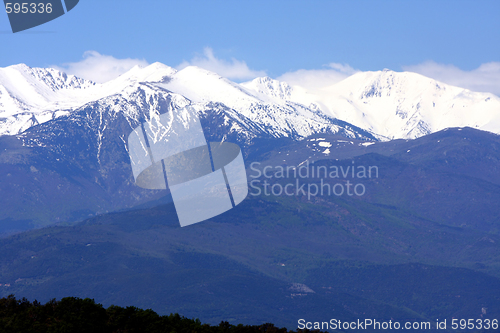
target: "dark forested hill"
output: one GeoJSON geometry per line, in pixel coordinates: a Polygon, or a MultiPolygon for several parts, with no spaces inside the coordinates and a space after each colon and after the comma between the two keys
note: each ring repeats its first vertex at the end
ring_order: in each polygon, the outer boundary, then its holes
{"type": "MultiPolygon", "coordinates": [[[[132,306],[125,307],[111,306],[106,309],[100,304],[89,298],[83,299],[72,297],[63,298],[59,301],[52,299],[44,305],[36,301],[31,302],[26,299],[17,299],[11,295],[5,298],[0,299],[0,333],[35,333],[49,332],[72,333],[118,333],[122,332],[135,333],[166,333],[170,332],[187,333],[195,332],[208,333],[287,333],[287,328],[279,328],[270,323],[259,325],[231,325],[226,321],[222,321],[216,326],[201,323],[198,319],[189,319],[176,314],[161,316],[149,309],[145,310],[132,306]]],[[[300,332],[309,332],[310,330],[305,329],[300,332]]]]}

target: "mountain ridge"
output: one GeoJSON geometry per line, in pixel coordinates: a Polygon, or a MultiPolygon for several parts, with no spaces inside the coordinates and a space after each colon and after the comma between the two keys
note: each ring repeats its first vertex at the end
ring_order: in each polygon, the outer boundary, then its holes
{"type": "Polygon", "coordinates": [[[467,89],[452,86],[416,73],[408,72],[397,72],[386,69],[382,71],[356,73],[335,84],[313,92],[293,94],[290,99],[304,103],[317,103],[319,108],[327,114],[353,124],[370,132],[381,136],[383,140],[401,139],[412,139],[448,128],[455,127],[472,127],[489,131],[495,133],[500,133],[500,98],[494,94],[488,93],[473,92],[467,89]]]}
{"type": "Polygon", "coordinates": [[[415,73],[386,70],[374,72],[358,72],[336,84],[315,91],[311,91],[266,77],[261,77],[241,84],[235,83],[215,73],[193,66],[178,70],[157,62],[145,67],[136,66],[116,79],[100,84],[78,78],[53,69],[31,68],[23,64],[0,69],[0,135],[11,135],[18,134],[33,126],[70,113],[89,103],[136,88],[143,83],[178,94],[201,109],[209,103],[220,103],[259,124],[276,128],[280,136],[294,132],[303,137],[323,131],[325,119],[337,119],[364,130],[375,138],[383,140],[415,138],[451,127],[472,127],[500,134],[500,98],[493,94],[472,92],[466,89],[451,86],[415,73]],[[25,87],[27,92],[32,91],[29,96],[19,93],[17,86],[25,87]],[[312,121],[312,126],[301,126],[312,121]],[[292,131],[283,129],[291,126],[292,131]]]}
{"type": "MultiPolygon", "coordinates": [[[[0,108],[8,103],[1,103],[2,99],[26,106],[21,110],[8,111],[0,109],[0,135],[13,135],[18,134],[34,126],[62,116],[68,116],[86,107],[86,105],[120,96],[130,100],[130,106],[138,102],[129,98],[139,91],[154,91],[166,95],[172,95],[183,106],[190,104],[201,114],[214,103],[222,103],[232,118],[239,118],[240,121],[249,123],[247,127],[259,127],[275,137],[303,137],[319,132],[336,132],[343,131],[349,136],[356,137],[360,135],[370,139],[375,139],[370,134],[315,110],[311,110],[297,103],[276,104],[261,100],[249,93],[247,89],[216,74],[196,67],[188,67],[179,71],[158,62],[143,68],[136,66],[126,73],[115,79],[103,84],[96,84],[89,81],[81,81],[85,84],[82,89],[66,87],[69,93],[54,90],[49,93],[43,91],[34,95],[43,97],[43,103],[14,93],[12,88],[0,97],[0,108]]],[[[39,72],[57,73],[61,76],[66,75],[55,70],[35,69],[39,72]]],[[[9,66],[8,71],[17,69],[28,70],[29,66],[9,66]]],[[[150,101],[143,101],[142,106],[151,110],[151,105],[147,105],[150,101]]],[[[127,113],[128,104],[122,112],[127,113]]],[[[0,68],[0,74],[6,71],[0,68]]],[[[4,83],[0,79],[0,86],[4,83]]]]}

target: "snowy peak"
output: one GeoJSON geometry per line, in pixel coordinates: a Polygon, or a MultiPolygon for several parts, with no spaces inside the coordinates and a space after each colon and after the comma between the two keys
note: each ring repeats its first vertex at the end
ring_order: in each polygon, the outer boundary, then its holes
{"type": "Polygon", "coordinates": [[[448,85],[415,73],[385,70],[376,72],[359,72],[330,87],[325,88],[316,95],[317,102],[322,106],[322,110],[328,114],[390,139],[399,138],[412,139],[450,127],[463,127],[468,126],[488,130],[500,133],[500,127],[491,124],[500,124],[498,120],[500,115],[500,98],[490,93],[479,93],[448,85]]]}
{"type": "MultiPolygon", "coordinates": [[[[95,84],[91,81],[79,78],[73,75],[67,75],[66,73],[50,68],[32,68],[24,64],[20,64],[18,65],[14,65],[0,70],[6,74],[5,77],[9,78],[9,70],[11,74],[18,73],[18,79],[20,74],[26,80],[36,84],[43,84],[50,88],[52,91],[67,89],[84,89],[95,84]]],[[[0,82],[3,86],[5,82],[0,82]]]]}
{"type": "Polygon", "coordinates": [[[16,134],[27,129],[35,124],[47,121],[58,115],[66,114],[72,102],[81,92],[90,90],[96,86],[94,82],[68,75],[55,69],[33,68],[22,64],[0,69],[0,135],[5,134],[9,135],[16,134]]]}
{"type": "Polygon", "coordinates": [[[11,66],[6,68],[0,68],[0,135],[13,135],[19,133],[36,124],[45,122],[60,116],[66,115],[87,103],[124,92],[128,88],[136,86],[143,82],[166,82],[178,71],[160,63],[155,63],[143,68],[137,66],[115,79],[102,84],[97,84],[91,81],[78,78],[73,75],[68,75],[55,69],[31,68],[23,64],[11,66]]]}
{"type": "Polygon", "coordinates": [[[268,77],[260,77],[251,81],[240,84],[244,87],[252,91],[258,97],[263,100],[271,98],[274,101],[280,102],[289,100],[291,97],[293,89],[287,83],[272,79],[268,77]]]}
{"type": "Polygon", "coordinates": [[[333,90],[338,93],[349,93],[360,99],[367,98],[388,97],[392,95],[405,95],[412,92],[422,94],[429,92],[433,94],[442,90],[451,89],[456,89],[456,93],[465,89],[449,86],[416,73],[406,72],[396,72],[386,69],[382,71],[370,72],[359,72],[347,78],[326,90],[333,90]]]}
{"type": "Polygon", "coordinates": [[[202,103],[217,102],[222,103],[230,107],[241,108],[247,108],[256,103],[261,101],[250,94],[238,84],[231,81],[217,74],[195,66],[188,66],[174,74],[169,82],[158,85],[164,88],[182,95],[196,103],[202,103]]]}
{"type": "Polygon", "coordinates": [[[1,101],[4,106],[0,108],[0,112],[7,112],[10,114],[17,110],[6,110],[7,105],[12,106],[17,103],[17,109],[25,107],[31,107],[40,108],[44,105],[58,98],[58,92],[86,89],[96,85],[93,82],[69,75],[54,69],[33,68],[22,64],[0,69],[0,86],[3,94],[0,97],[1,101]]]}
{"type": "Polygon", "coordinates": [[[172,76],[176,74],[178,71],[166,65],[156,62],[148,66],[144,67],[137,65],[128,71],[117,78],[113,80],[107,82],[103,85],[111,86],[122,85],[129,85],[140,82],[166,82],[170,80],[172,76]]]}

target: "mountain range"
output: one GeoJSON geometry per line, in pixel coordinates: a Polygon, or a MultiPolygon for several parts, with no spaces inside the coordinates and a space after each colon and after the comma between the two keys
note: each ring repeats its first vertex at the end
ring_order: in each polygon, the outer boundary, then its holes
{"type": "Polygon", "coordinates": [[[95,214],[133,207],[166,195],[160,191],[144,190],[134,185],[128,154],[127,139],[131,131],[145,121],[154,121],[162,114],[169,112],[177,115],[177,110],[189,105],[199,113],[207,139],[232,141],[247,147],[256,140],[278,138],[299,139],[315,133],[328,133],[366,140],[375,139],[370,133],[344,122],[294,103],[271,104],[262,102],[237,85],[212,73],[193,67],[178,72],[162,64],[154,64],[144,69],[136,68],[105,85],[98,85],[52,70],[32,69],[23,65],[9,67],[2,72],[3,84],[1,99],[2,114],[6,114],[2,127],[4,135],[0,139],[3,148],[0,154],[1,183],[0,190],[0,219],[5,230],[17,230],[64,221],[77,220],[95,214]],[[208,93],[199,87],[209,87],[219,99],[207,100],[208,93]],[[183,95],[171,91],[182,91],[183,95]]]}
{"type": "Polygon", "coordinates": [[[366,130],[378,136],[381,140],[404,139],[412,139],[451,127],[471,127],[498,133],[500,128],[499,116],[500,108],[499,97],[490,93],[480,93],[448,85],[413,72],[396,72],[387,70],[372,72],[359,72],[333,85],[312,91],[306,91],[297,86],[290,92],[290,100],[302,103],[311,103],[328,115],[348,122],[366,130]]]}
{"type": "MultiPolygon", "coordinates": [[[[157,62],[144,68],[137,67],[102,85],[51,69],[31,68],[22,64],[0,69],[0,141],[3,148],[0,152],[0,199],[2,228],[4,232],[27,229],[59,222],[77,220],[97,214],[133,207],[164,196],[164,192],[144,190],[134,185],[128,155],[127,138],[132,129],[144,122],[155,121],[162,113],[173,112],[188,105],[199,114],[207,140],[226,140],[240,144],[246,157],[266,149],[277,149],[277,142],[300,140],[316,134],[338,135],[350,139],[374,142],[391,138],[415,138],[452,126],[467,126],[500,132],[495,126],[496,118],[500,113],[500,99],[492,94],[478,93],[446,85],[413,73],[398,73],[389,71],[357,73],[333,86],[312,93],[266,77],[240,84],[234,83],[214,73],[195,67],[187,67],[179,71],[157,62]]],[[[331,159],[335,154],[321,154],[331,159]]]]}
{"type": "Polygon", "coordinates": [[[247,136],[254,137],[263,132],[274,137],[303,137],[319,132],[344,132],[349,136],[355,137],[360,135],[371,136],[353,126],[326,115],[318,110],[314,110],[297,103],[285,101],[277,104],[269,98],[259,98],[243,87],[208,71],[195,67],[189,67],[179,72],[158,62],[145,68],[135,67],[116,79],[103,84],[98,84],[67,75],[52,69],[33,69],[23,65],[12,66],[0,70],[0,114],[2,121],[0,125],[0,134],[15,135],[35,125],[77,112],[90,103],[113,104],[115,112],[119,112],[131,121],[137,120],[140,114],[147,119],[154,114],[154,98],[171,98],[173,108],[179,108],[191,103],[201,114],[206,108],[217,107],[244,128],[240,129],[236,124],[228,130],[242,132],[247,136]],[[120,109],[113,99],[121,99],[120,109]]]}
{"type": "Polygon", "coordinates": [[[239,84],[194,66],[178,71],[157,62],[145,68],[137,67],[108,83],[98,84],[57,71],[18,65],[0,69],[0,296],[11,294],[41,301],[68,296],[89,297],[104,305],[139,306],[165,314],[175,312],[211,323],[221,322],[257,324],[265,321],[295,329],[298,319],[316,320],[368,318],[433,321],[445,318],[497,319],[500,314],[500,224],[500,176],[499,97],[452,87],[417,74],[388,71],[357,73],[331,87],[310,91],[265,77],[239,84]],[[129,133],[143,122],[154,122],[167,111],[181,118],[180,110],[189,105],[198,113],[207,141],[231,141],[242,147],[251,191],[242,204],[215,218],[181,229],[168,191],[142,189],[134,184],[127,143],[129,133]],[[301,184],[307,188],[345,186],[350,182],[363,185],[363,195],[312,194],[294,191],[292,196],[267,193],[263,190],[301,184]],[[313,170],[350,170],[356,166],[376,167],[376,176],[363,178],[347,171],[343,177],[319,177],[313,170]],[[310,178],[264,171],[306,169],[310,178]]]}
{"type": "MultiPolygon", "coordinates": [[[[196,105],[200,112],[209,104],[219,104],[224,106],[231,117],[241,118],[275,136],[303,137],[320,132],[336,132],[346,130],[350,137],[361,129],[382,140],[415,138],[450,127],[470,127],[500,133],[500,98],[490,93],[480,93],[442,83],[415,73],[385,70],[376,72],[359,72],[333,85],[314,90],[310,90],[266,77],[257,78],[249,82],[238,84],[206,70],[191,66],[178,71],[160,63],[155,63],[144,68],[137,66],[119,77],[103,84],[97,84],[53,69],[31,68],[23,64],[0,69],[0,134],[15,135],[33,126],[70,113],[89,103],[113,96],[121,96],[127,99],[137,88],[146,86],[156,91],[171,92],[180,101],[196,105]],[[332,119],[348,123],[356,128],[345,129],[346,123],[337,124],[332,119]]],[[[129,111],[121,110],[130,117],[129,111]]]]}

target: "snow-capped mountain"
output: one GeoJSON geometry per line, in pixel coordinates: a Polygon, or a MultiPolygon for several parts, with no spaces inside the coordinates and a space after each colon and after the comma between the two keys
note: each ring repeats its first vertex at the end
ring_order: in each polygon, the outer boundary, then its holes
{"type": "Polygon", "coordinates": [[[419,137],[451,127],[470,127],[500,133],[500,98],[490,93],[480,93],[448,85],[415,73],[385,70],[374,72],[359,72],[332,86],[326,87],[318,91],[307,91],[300,87],[289,87],[270,80],[256,79],[242,85],[253,89],[272,98],[278,96],[284,100],[301,103],[313,109],[315,105],[327,114],[369,131],[384,140],[401,138],[410,139],[419,137]]]}
{"type": "MultiPolygon", "coordinates": [[[[450,127],[472,127],[500,134],[500,98],[494,94],[474,92],[442,83],[415,73],[385,70],[376,72],[359,72],[334,85],[311,91],[266,77],[258,78],[249,82],[238,84],[206,70],[191,66],[178,71],[159,62],[143,68],[136,67],[117,78],[101,85],[51,69],[31,68],[25,65],[17,65],[0,69],[0,135],[15,135],[33,126],[70,113],[90,103],[114,96],[131,97],[135,91],[147,88],[165,94],[172,94],[182,105],[190,104],[202,114],[216,106],[225,116],[234,120],[228,131],[235,132],[253,129],[253,134],[245,132],[246,137],[255,137],[255,131],[265,132],[274,137],[293,137],[298,138],[321,132],[338,133],[349,137],[364,136],[386,140],[398,138],[415,138],[450,127]]],[[[134,101],[130,99],[122,105],[122,112],[127,113],[134,101]]],[[[134,119],[138,118],[136,114],[129,114],[134,119]]]]}
{"type": "Polygon", "coordinates": [[[135,186],[128,153],[127,139],[132,130],[144,122],[155,122],[160,115],[167,112],[182,117],[180,110],[189,105],[199,116],[208,141],[226,140],[238,143],[249,159],[277,149],[285,141],[274,138],[300,139],[315,134],[331,134],[359,140],[374,140],[381,135],[389,137],[406,137],[422,135],[438,126],[466,126],[476,119],[484,121],[477,126],[492,126],[492,131],[498,131],[494,123],[497,113],[498,98],[489,94],[474,93],[440,84],[420,76],[416,82],[413,74],[385,72],[352,76],[335,86],[325,88],[323,95],[268,78],[261,78],[242,84],[237,84],[218,75],[196,67],[188,67],[179,71],[158,62],[144,68],[137,67],[109,82],[98,84],[71,76],[52,69],[40,69],[19,65],[0,69],[0,182],[0,221],[28,221],[26,228],[50,224],[60,221],[74,221],[99,213],[135,207],[164,197],[166,192],[145,190],[135,186]],[[457,104],[448,104],[460,100],[468,106],[457,112],[457,104]],[[346,122],[340,119],[347,119],[363,126],[374,134],[346,122]],[[352,108],[336,109],[336,103],[346,103],[352,108]],[[426,111],[429,103],[435,103],[431,112],[426,111]],[[476,110],[477,115],[470,115],[464,110],[476,110]],[[395,104],[401,112],[391,111],[395,104]],[[384,118],[391,126],[384,127],[384,118]]]}
{"type": "Polygon", "coordinates": [[[82,91],[88,90],[94,83],[51,69],[31,68],[22,64],[0,69],[0,135],[6,134],[11,135],[19,133],[36,124],[47,121],[55,117],[66,114],[77,104],[82,91]]]}
{"type": "MultiPolygon", "coordinates": [[[[137,120],[137,114],[129,111],[134,108],[135,101],[132,97],[136,91],[150,90],[175,96],[174,100],[181,101],[179,108],[189,103],[202,114],[215,105],[223,109],[226,117],[237,120],[229,130],[229,134],[235,131],[241,131],[243,127],[257,129],[275,137],[304,137],[318,132],[339,133],[348,137],[371,136],[363,131],[335,119],[319,111],[291,101],[287,101],[280,96],[271,96],[276,90],[261,93],[232,82],[214,73],[195,67],[188,67],[180,71],[159,63],[155,63],[145,68],[135,67],[128,72],[115,79],[103,84],[98,84],[67,75],[53,69],[33,69],[23,65],[12,66],[0,70],[0,117],[0,135],[15,135],[33,126],[70,113],[89,103],[109,98],[113,96],[120,96],[129,101],[119,105],[122,113],[137,120]]],[[[256,133],[243,133],[249,138],[256,133]]]]}
{"type": "Polygon", "coordinates": [[[500,133],[500,98],[490,93],[480,93],[448,85],[415,73],[401,73],[385,70],[386,71],[358,73],[325,90],[330,97],[323,101],[329,114],[391,139],[396,138],[415,138],[451,127],[463,127],[468,126],[500,133]]]}
{"type": "MultiPolygon", "coordinates": [[[[372,135],[356,127],[299,104],[287,101],[276,102],[267,97],[260,98],[247,89],[215,74],[195,67],[189,67],[179,71],[158,63],[143,68],[136,67],[114,80],[101,84],[78,79],[50,69],[34,69],[21,65],[2,69],[2,116],[1,133],[0,141],[0,221],[28,221],[31,226],[47,225],[59,221],[74,221],[95,214],[129,208],[162,198],[167,192],[146,190],[136,186],[133,178],[127,144],[129,134],[142,123],[149,122],[158,125],[160,114],[171,113],[176,120],[183,118],[182,110],[187,106],[199,115],[206,139],[210,141],[224,140],[239,143],[245,156],[272,149],[278,143],[290,140],[273,140],[277,138],[299,139],[314,133],[326,133],[364,140],[374,140],[372,135]]],[[[154,126],[153,138],[166,135],[165,126],[154,126]]]]}

